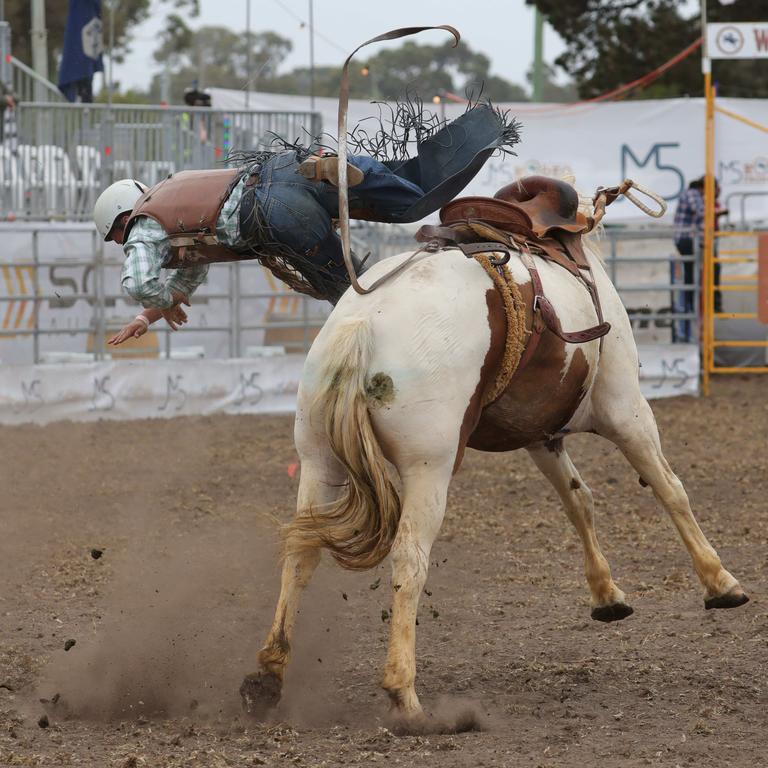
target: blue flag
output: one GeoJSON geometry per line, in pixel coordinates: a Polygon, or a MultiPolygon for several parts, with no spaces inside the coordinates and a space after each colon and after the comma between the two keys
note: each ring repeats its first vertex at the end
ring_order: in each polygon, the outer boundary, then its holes
{"type": "Polygon", "coordinates": [[[67,99],[71,102],[77,101],[92,102],[92,79],[94,72],[103,71],[102,53],[103,48],[100,0],[70,0],[68,16],[65,31],[63,53],[60,67],[58,87],[67,99]]]}

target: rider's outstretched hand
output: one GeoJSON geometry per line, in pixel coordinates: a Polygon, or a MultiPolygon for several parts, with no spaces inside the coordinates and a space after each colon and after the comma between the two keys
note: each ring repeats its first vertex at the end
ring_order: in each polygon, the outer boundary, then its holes
{"type": "Polygon", "coordinates": [[[106,342],[110,345],[116,346],[130,338],[138,338],[145,334],[151,324],[160,319],[163,315],[160,309],[148,308],[143,310],[141,314],[136,316],[136,318],[126,325],[114,336],[106,342]]]}
{"type": "Polygon", "coordinates": [[[130,338],[138,338],[148,331],[148,323],[135,319],[127,324],[114,336],[106,342],[110,345],[116,346],[130,338]]]}

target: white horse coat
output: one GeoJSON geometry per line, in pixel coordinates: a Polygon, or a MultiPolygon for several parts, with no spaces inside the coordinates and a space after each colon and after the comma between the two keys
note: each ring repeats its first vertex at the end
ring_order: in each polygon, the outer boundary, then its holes
{"type": "MultiPolygon", "coordinates": [[[[662,455],[654,417],[639,388],[637,353],[629,320],[618,295],[596,255],[588,253],[604,316],[612,328],[604,340],[568,345],[546,329],[528,365],[513,378],[500,398],[481,410],[480,394],[494,379],[492,347],[498,335],[498,293],[482,266],[455,249],[417,255],[412,264],[367,296],[348,291],[339,302],[309,351],[299,392],[294,436],[302,464],[297,518],[287,529],[282,588],[273,627],[259,655],[259,671],[247,677],[241,689],[246,707],[255,713],[279,699],[299,596],[326,546],[345,567],[366,569],[391,552],[393,605],[390,642],[382,683],[397,711],[408,718],[420,717],[421,707],[415,691],[415,622],[419,598],[426,581],[430,552],[444,516],[448,486],[467,445],[489,451],[524,447],[556,489],[583,543],[594,618],[610,622],[632,613],[600,550],[594,528],[592,496],[564,449],[562,437],[573,432],[594,432],[614,442],[672,517],[704,587],[706,607],[734,607],[748,600],[736,580],[724,567],[694,520],[685,491],[662,455]],[[399,476],[400,491],[390,464],[399,476]]],[[[559,265],[536,259],[544,290],[565,331],[581,330],[599,322],[585,286],[559,265]]],[[[530,276],[515,254],[508,265],[517,284],[530,295],[530,276]]],[[[406,254],[377,263],[360,281],[366,286],[389,270],[406,254]]]]}

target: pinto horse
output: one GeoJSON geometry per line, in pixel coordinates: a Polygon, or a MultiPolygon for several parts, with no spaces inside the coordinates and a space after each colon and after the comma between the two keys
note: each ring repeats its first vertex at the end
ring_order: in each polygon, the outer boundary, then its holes
{"type": "MultiPolygon", "coordinates": [[[[496,379],[506,335],[505,314],[497,289],[483,266],[457,249],[420,253],[374,292],[363,296],[350,290],[342,297],[309,351],[298,393],[294,440],[302,463],[296,518],[286,527],[281,589],[273,625],[258,658],[258,671],[245,678],[240,692],[247,710],[258,715],[279,701],[300,596],[319,562],[323,547],[345,568],[364,570],[391,554],[392,582],[391,632],[382,683],[397,714],[414,721],[423,716],[416,690],[415,627],[419,599],[426,582],[431,549],[444,517],[448,487],[467,447],[488,451],[526,450],[557,493],[582,542],[594,620],[617,621],[633,613],[597,542],[592,494],[569,457],[563,437],[589,431],[613,442],[670,515],[703,586],[706,608],[731,608],[748,601],[737,580],[726,570],[694,518],[684,487],[663,456],[655,418],[639,387],[637,352],[628,316],[596,252],[585,239],[584,250],[610,332],[602,339],[570,344],[548,329],[542,331],[536,349],[499,397],[485,405],[484,398],[496,379]]],[[[536,258],[541,285],[563,329],[580,329],[596,323],[596,307],[582,283],[560,265],[536,258]]],[[[533,324],[533,288],[531,274],[518,254],[507,264],[524,300],[527,329],[533,324]]],[[[378,262],[363,277],[370,286],[405,255],[378,262]]]]}

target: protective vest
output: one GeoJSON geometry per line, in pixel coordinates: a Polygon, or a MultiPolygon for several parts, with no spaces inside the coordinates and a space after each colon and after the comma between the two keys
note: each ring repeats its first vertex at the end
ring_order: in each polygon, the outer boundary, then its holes
{"type": "Polygon", "coordinates": [[[147,216],[158,222],[168,234],[171,247],[171,257],[163,266],[175,269],[202,263],[224,262],[244,259],[249,257],[219,243],[216,236],[216,223],[225,202],[242,176],[242,170],[236,169],[182,171],[171,175],[151,188],[137,201],[126,225],[126,239],[136,217],[147,216]]]}

